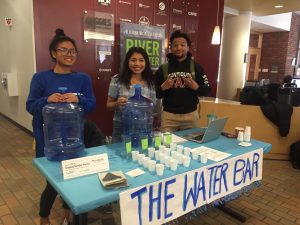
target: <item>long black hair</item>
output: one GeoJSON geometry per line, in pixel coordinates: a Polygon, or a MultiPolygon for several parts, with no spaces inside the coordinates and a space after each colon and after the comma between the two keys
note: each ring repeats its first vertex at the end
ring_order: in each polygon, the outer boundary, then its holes
{"type": "Polygon", "coordinates": [[[55,32],[55,35],[51,41],[50,45],[49,46],[49,52],[51,57],[53,61],[57,61],[56,60],[52,55],[52,51],[56,51],[57,46],[61,43],[67,41],[71,42],[74,46],[76,51],[78,51],[77,48],[75,40],[71,38],[68,36],[66,36],[63,29],[58,28],[55,32]]]}
{"type": "Polygon", "coordinates": [[[130,57],[135,53],[138,53],[142,55],[145,61],[145,68],[142,72],[142,79],[145,80],[149,88],[155,87],[154,86],[154,76],[150,66],[150,63],[148,55],[144,49],[140,47],[131,47],[128,51],[125,58],[122,71],[119,75],[119,82],[126,85],[127,89],[129,89],[130,85],[131,75],[132,77],[132,72],[128,66],[130,57]]]}

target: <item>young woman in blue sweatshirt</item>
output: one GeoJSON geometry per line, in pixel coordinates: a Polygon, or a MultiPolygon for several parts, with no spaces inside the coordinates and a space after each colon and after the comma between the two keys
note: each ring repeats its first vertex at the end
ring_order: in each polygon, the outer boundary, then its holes
{"type": "MultiPolygon", "coordinates": [[[[43,122],[42,111],[43,107],[49,103],[66,102],[78,103],[82,106],[85,114],[92,111],[96,105],[96,101],[93,92],[91,78],[86,74],[79,72],[72,72],[72,65],[76,62],[78,50],[75,41],[71,38],[65,35],[63,30],[57,28],[56,33],[49,46],[49,53],[55,64],[54,68],[51,70],[35,73],[31,82],[29,95],[26,104],[26,109],[33,117],[32,126],[33,124],[33,132],[36,143],[36,157],[44,157],[44,143],[43,122]],[[60,93],[59,89],[63,89],[62,88],[66,90],[66,93],[60,93]]],[[[40,225],[50,225],[49,214],[57,194],[54,188],[47,182],[47,186],[41,196],[40,205],[40,225]]],[[[69,208],[64,202],[63,207],[65,209],[63,225],[69,224],[69,208]]]]}

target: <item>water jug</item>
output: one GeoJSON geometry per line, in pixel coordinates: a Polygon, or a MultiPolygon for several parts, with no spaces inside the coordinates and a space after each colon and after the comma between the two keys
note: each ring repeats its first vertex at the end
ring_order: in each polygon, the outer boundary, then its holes
{"type": "Polygon", "coordinates": [[[151,133],[153,129],[153,113],[154,105],[152,100],[146,98],[141,95],[141,85],[137,84],[134,88],[135,88],[135,92],[134,96],[130,97],[126,105],[122,111],[122,135],[130,135],[132,143],[132,148],[137,149],[146,146],[145,141],[142,137],[148,137],[147,143],[151,143],[151,133]]]}
{"type": "Polygon", "coordinates": [[[44,123],[43,125],[45,145],[44,149],[47,159],[53,161],[60,161],[68,159],[80,157],[85,155],[83,137],[83,111],[82,107],[75,103],[52,103],[45,106],[42,111],[44,123]]]}

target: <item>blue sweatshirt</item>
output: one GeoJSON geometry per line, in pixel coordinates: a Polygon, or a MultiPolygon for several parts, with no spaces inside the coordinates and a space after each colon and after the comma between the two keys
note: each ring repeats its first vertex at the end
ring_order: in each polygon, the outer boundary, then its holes
{"type": "Polygon", "coordinates": [[[95,108],[96,104],[96,100],[93,92],[91,80],[87,74],[76,72],[68,74],[58,74],[53,72],[52,70],[41,72],[34,74],[31,82],[29,95],[26,102],[26,109],[33,117],[32,125],[33,127],[33,132],[36,142],[36,157],[44,157],[44,144],[43,123],[42,110],[44,106],[48,104],[47,98],[54,93],[59,93],[58,88],[63,87],[67,88],[66,92],[71,93],[76,93],[79,100],[79,104],[84,108],[84,114],[91,112],[95,108]]]}

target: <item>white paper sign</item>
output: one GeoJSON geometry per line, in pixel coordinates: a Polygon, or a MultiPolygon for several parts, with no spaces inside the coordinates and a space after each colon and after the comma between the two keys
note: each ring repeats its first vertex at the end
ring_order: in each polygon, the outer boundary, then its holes
{"type": "Polygon", "coordinates": [[[120,204],[122,225],[159,225],[177,218],[201,206],[232,193],[254,182],[262,179],[262,172],[263,152],[262,148],[249,153],[204,167],[165,179],[120,193],[120,204]]]}
{"type": "Polygon", "coordinates": [[[90,156],[73,159],[61,161],[63,174],[64,179],[68,179],[76,177],[78,177],[90,174],[97,173],[109,170],[109,163],[107,153],[102,154],[90,156]]]}

